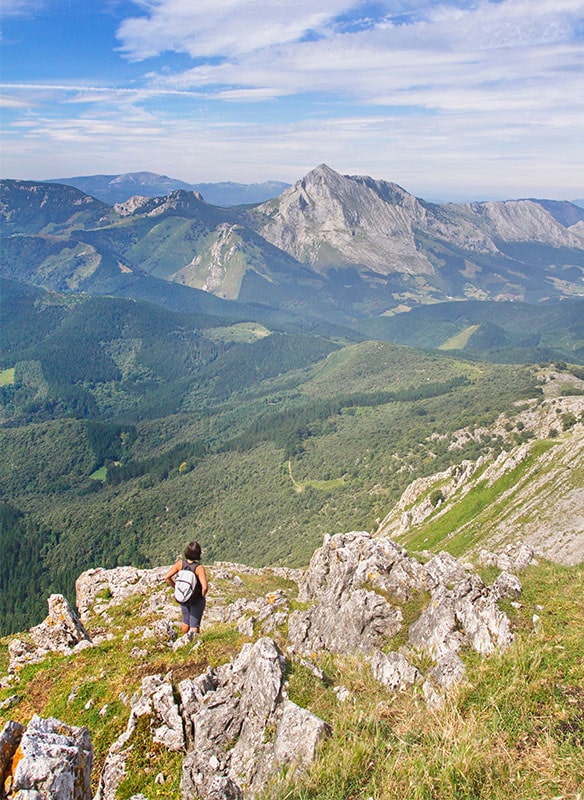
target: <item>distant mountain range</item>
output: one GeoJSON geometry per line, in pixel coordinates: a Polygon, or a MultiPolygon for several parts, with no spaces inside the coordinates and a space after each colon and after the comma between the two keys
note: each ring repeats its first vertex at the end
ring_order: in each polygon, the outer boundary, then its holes
{"type": "MultiPolygon", "coordinates": [[[[365,335],[375,335],[427,346],[427,327],[410,324],[403,312],[417,308],[416,319],[436,320],[431,304],[470,301],[540,304],[563,300],[578,304],[584,299],[584,210],[573,203],[532,199],[438,205],[413,196],[396,184],[361,176],[345,176],[322,164],[277,196],[257,205],[223,207],[211,204],[196,190],[176,189],[156,198],[137,195],[113,206],[68,185],[5,180],[1,186],[0,222],[3,236],[2,274],[11,279],[58,291],[118,295],[153,301],[171,308],[235,316],[283,315],[309,326],[328,324],[365,335]]],[[[537,347],[542,343],[520,314],[519,328],[509,332],[507,323],[516,316],[515,310],[489,316],[479,302],[472,317],[452,311],[446,339],[432,344],[457,349],[456,333],[467,331],[464,347],[481,342],[481,348],[537,347]]]]}
{"type": "Polygon", "coordinates": [[[225,182],[190,184],[180,180],[146,171],[113,175],[95,175],[53,179],[49,182],[71,186],[108,204],[122,203],[135,195],[146,197],[162,196],[178,190],[199,192],[208,203],[225,207],[237,205],[261,203],[282,193],[290,184],[276,181],[248,184],[225,182]]]}

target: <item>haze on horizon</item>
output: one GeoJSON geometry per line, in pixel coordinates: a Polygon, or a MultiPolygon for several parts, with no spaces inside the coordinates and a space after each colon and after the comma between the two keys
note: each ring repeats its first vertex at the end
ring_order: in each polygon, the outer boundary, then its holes
{"type": "Polygon", "coordinates": [[[430,199],[582,198],[584,194],[582,139],[584,128],[584,0],[308,0],[264,2],[257,0],[72,0],[2,0],[2,151],[0,171],[3,177],[29,179],[151,171],[193,183],[227,181],[254,183],[272,179],[293,183],[323,161],[342,174],[364,174],[398,183],[418,196],[430,199]]]}

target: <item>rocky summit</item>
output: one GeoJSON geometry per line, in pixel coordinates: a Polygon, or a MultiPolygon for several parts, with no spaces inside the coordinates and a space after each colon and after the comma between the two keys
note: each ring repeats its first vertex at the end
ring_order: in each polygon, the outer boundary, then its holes
{"type": "MultiPolygon", "coordinates": [[[[61,719],[32,717],[26,725],[9,720],[1,733],[0,770],[5,798],[48,800],[114,800],[133,769],[136,747],[178,754],[181,760],[180,795],[184,800],[255,797],[289,769],[302,773],[319,755],[332,731],[330,723],[290,697],[289,674],[296,664],[307,670],[324,685],[328,679],[316,662],[322,652],[359,656],[362,667],[387,693],[417,691],[431,709],[441,709],[453,689],[466,679],[463,653],[474,651],[484,657],[509,647],[515,637],[509,619],[498,603],[504,598],[518,599],[522,589],[517,573],[535,560],[532,549],[490,555],[491,563],[505,566],[491,585],[486,585],[472,566],[443,553],[422,561],[389,539],[359,531],[327,536],[306,570],[261,570],[223,562],[210,565],[211,586],[209,606],[202,639],[178,638],[175,623],[178,608],[163,580],[165,569],[145,570],[127,567],[88,570],[77,579],[76,612],[61,595],[49,597],[49,614],[44,623],[10,641],[8,674],[0,685],[17,687],[27,667],[58,656],[67,657],[73,671],[76,658],[119,638],[129,602],[133,621],[121,638],[137,642],[130,653],[140,679],[134,692],[119,691],[126,717],[125,728],[111,741],[90,781],[94,750],[88,728],[68,724],[66,706],[74,703],[80,686],[72,688],[61,719]],[[195,655],[203,648],[204,636],[234,623],[244,642],[228,661],[198,669],[179,660],[187,652],[195,655]],[[282,586],[263,595],[233,597],[248,579],[259,585],[277,581],[282,586]],[[165,651],[165,671],[148,671],[148,657],[165,651]]],[[[341,686],[334,687],[340,704],[351,694],[341,686]]],[[[159,784],[167,779],[161,770],[159,784]]]]}

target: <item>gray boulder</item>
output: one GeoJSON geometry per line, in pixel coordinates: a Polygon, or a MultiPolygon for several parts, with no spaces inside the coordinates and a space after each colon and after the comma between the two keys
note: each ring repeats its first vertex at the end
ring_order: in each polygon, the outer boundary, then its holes
{"type": "Polygon", "coordinates": [[[137,719],[143,716],[151,717],[151,726],[153,741],[163,745],[171,751],[185,751],[185,739],[182,720],[170,680],[160,675],[151,675],[142,679],[140,691],[131,700],[131,716],[137,719]]]}
{"type": "Polygon", "coordinates": [[[279,766],[292,763],[302,766],[308,765],[314,760],[319,742],[330,732],[330,727],[319,717],[289,701],[284,701],[282,712],[276,732],[276,737],[274,743],[274,759],[279,766]]]}
{"type": "Polygon", "coordinates": [[[494,600],[498,600],[504,598],[516,598],[520,596],[522,591],[522,585],[518,578],[514,575],[506,571],[502,571],[491,587],[491,595],[494,600]]]}
{"type": "Polygon", "coordinates": [[[325,649],[336,653],[351,653],[358,649],[368,652],[380,647],[386,640],[398,633],[402,626],[403,616],[401,609],[392,605],[383,597],[371,591],[360,589],[351,592],[348,596],[338,603],[324,601],[304,611],[295,611],[289,616],[288,633],[291,644],[297,652],[307,654],[325,649]]]}
{"type": "Polygon", "coordinates": [[[404,601],[410,598],[414,592],[424,588],[425,578],[422,566],[414,559],[409,557],[405,551],[389,539],[375,538],[366,532],[352,532],[325,537],[323,546],[314,552],[304,579],[300,586],[299,601],[338,601],[354,589],[365,587],[384,592],[404,601]]]}
{"type": "Polygon", "coordinates": [[[22,736],[16,757],[11,769],[12,775],[9,796],[35,798],[35,800],[91,800],[90,775],[93,757],[93,750],[88,730],[67,725],[54,718],[42,719],[35,714],[32,718],[22,736]]]}
{"type": "Polygon", "coordinates": [[[101,568],[96,568],[85,571],[80,575],[75,584],[76,594],[76,604],[80,614],[81,620],[86,621],[92,613],[100,615],[110,607],[119,604],[129,597],[136,594],[145,594],[155,586],[163,584],[166,571],[169,567],[161,567],[153,569],[140,569],[129,566],[124,566],[108,570],[101,568]]]}
{"type": "Polygon", "coordinates": [[[433,668],[429,670],[423,683],[422,690],[428,706],[432,708],[438,709],[443,707],[448,693],[451,689],[463,681],[466,673],[466,669],[463,661],[456,653],[450,652],[440,657],[433,668]]]}
{"type": "Polygon", "coordinates": [[[495,566],[501,570],[512,572],[522,571],[532,564],[537,564],[534,548],[522,542],[510,544],[501,552],[490,552],[486,550],[481,550],[479,554],[479,562],[484,566],[495,566]]]}
{"type": "Polygon", "coordinates": [[[409,641],[411,645],[424,649],[437,659],[451,652],[456,653],[465,643],[481,654],[489,654],[497,647],[507,647],[513,640],[508,618],[497,606],[497,594],[492,594],[477,574],[468,574],[463,580],[451,588],[441,585],[433,591],[430,605],[409,628],[409,641]]]}

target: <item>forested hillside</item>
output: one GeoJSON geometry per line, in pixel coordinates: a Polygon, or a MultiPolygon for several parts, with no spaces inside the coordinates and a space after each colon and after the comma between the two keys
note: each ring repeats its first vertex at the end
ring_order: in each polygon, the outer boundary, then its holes
{"type": "MultiPolygon", "coordinates": [[[[484,452],[496,453],[505,444],[501,435],[484,433],[502,411],[513,417],[528,398],[542,397],[536,367],[484,364],[376,341],[354,342],[193,314],[181,314],[121,299],[51,294],[10,285],[2,366],[3,425],[0,429],[3,557],[0,568],[2,631],[23,629],[42,617],[41,597],[58,588],[71,594],[74,578],[87,567],[124,565],[149,566],[171,562],[187,537],[203,541],[205,559],[226,559],[252,564],[304,565],[324,534],[347,529],[373,529],[414,476],[426,475],[484,452]],[[30,550],[40,595],[21,566],[26,551],[30,550]],[[483,428],[483,432],[453,442],[456,430],[483,428]]],[[[521,441],[522,431],[512,431],[507,437],[521,441]]]]}

